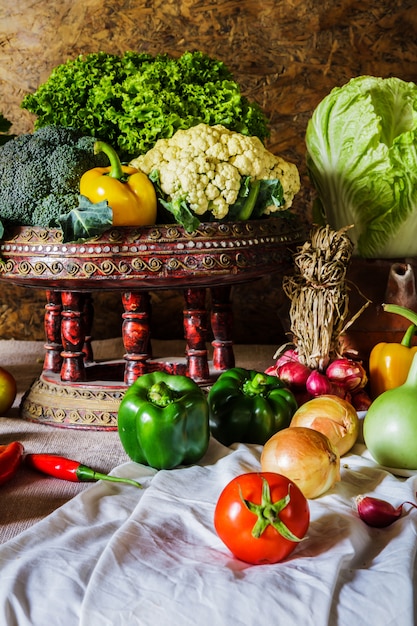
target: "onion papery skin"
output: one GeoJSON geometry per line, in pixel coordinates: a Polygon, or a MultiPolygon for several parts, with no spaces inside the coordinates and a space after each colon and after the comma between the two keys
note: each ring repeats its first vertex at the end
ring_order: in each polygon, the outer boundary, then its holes
{"type": "Polygon", "coordinates": [[[289,427],[278,432],[269,439],[264,445],[261,456],[261,465],[262,471],[276,472],[285,476],[295,482],[307,499],[313,499],[327,492],[340,478],[340,456],[338,450],[325,435],[313,429],[302,427],[289,427]]]}
{"type": "Polygon", "coordinates": [[[291,389],[306,389],[306,383],[311,373],[311,369],[296,361],[287,361],[276,368],[278,378],[280,378],[291,389]]]}
{"type": "Polygon", "coordinates": [[[347,401],[335,395],[322,395],[311,400],[301,405],[294,414],[289,427],[307,427],[318,431],[327,436],[332,443],[338,450],[340,456],[342,456],[350,450],[356,442],[359,434],[359,420],[358,415],[354,407],[347,401]]]}
{"type": "Polygon", "coordinates": [[[326,375],[331,382],[337,383],[342,385],[349,391],[353,391],[361,389],[365,387],[368,381],[368,380],[365,370],[361,364],[351,359],[343,358],[336,359],[330,363],[326,370],[326,375]]]}

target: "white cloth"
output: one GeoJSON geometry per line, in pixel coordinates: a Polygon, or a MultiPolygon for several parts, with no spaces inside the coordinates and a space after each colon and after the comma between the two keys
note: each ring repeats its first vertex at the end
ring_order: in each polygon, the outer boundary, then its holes
{"type": "Polygon", "coordinates": [[[144,466],[130,462],[117,467],[114,474],[129,476],[142,482],[144,489],[99,481],[34,526],[0,546],[0,624],[11,626],[142,626],[253,626],[261,624],[280,626],[363,626],[411,626],[415,625],[414,590],[416,583],[416,541],[417,513],[414,509],[386,529],[372,529],[359,520],[352,499],[359,494],[371,494],[396,504],[415,499],[417,479],[414,475],[407,478],[395,477],[364,456],[364,446],[359,444],[342,459],[342,480],[324,496],[310,501],[311,521],[307,537],[285,561],[277,564],[252,566],[235,559],[217,536],[213,524],[214,505],[227,482],[240,473],[260,470],[260,446],[237,445],[226,449],[212,438],[207,454],[198,465],[157,472],[144,466]]]}

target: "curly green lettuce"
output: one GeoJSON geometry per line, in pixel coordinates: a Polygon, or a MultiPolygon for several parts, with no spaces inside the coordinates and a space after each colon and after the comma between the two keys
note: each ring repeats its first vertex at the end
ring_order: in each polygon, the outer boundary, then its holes
{"type": "Polygon", "coordinates": [[[269,134],[266,117],[258,104],[250,101],[241,94],[240,87],[224,63],[200,52],[186,52],[176,60],[166,54],[153,55],[128,51],[121,56],[101,52],[81,55],[54,68],[48,79],[34,92],[23,99],[21,106],[36,115],[35,129],[51,124],[70,126],[113,145],[123,160],[128,160],[151,149],[158,139],[171,137],[178,129],[186,129],[201,123],[212,125],[219,124],[246,135],[253,135],[264,141],[269,134]]]}

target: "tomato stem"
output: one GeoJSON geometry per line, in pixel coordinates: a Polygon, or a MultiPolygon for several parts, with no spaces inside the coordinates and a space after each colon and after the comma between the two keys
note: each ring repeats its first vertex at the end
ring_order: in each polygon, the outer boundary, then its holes
{"type": "Polygon", "coordinates": [[[252,536],[256,538],[260,537],[269,525],[273,526],[281,536],[290,541],[298,542],[302,540],[294,535],[279,517],[279,513],[290,503],[290,491],[291,485],[288,485],[288,494],[273,504],[271,500],[271,496],[269,484],[265,477],[262,477],[262,489],[261,504],[257,504],[243,498],[242,492],[240,490],[240,496],[247,509],[257,516],[257,520],[252,530],[252,536]]]}

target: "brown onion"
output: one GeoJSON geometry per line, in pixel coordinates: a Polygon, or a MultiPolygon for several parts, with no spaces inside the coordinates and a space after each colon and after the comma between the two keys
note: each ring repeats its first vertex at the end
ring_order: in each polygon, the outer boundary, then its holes
{"type": "Polygon", "coordinates": [[[300,406],[294,414],[289,427],[305,427],[314,429],[326,435],[337,448],[340,456],[346,454],[353,446],[356,442],[359,432],[359,419],[356,411],[352,404],[344,399],[334,395],[322,395],[311,400],[300,406]]]}
{"type": "Polygon", "coordinates": [[[313,429],[302,427],[291,427],[279,431],[268,440],[264,446],[261,456],[261,465],[262,471],[268,471],[281,474],[294,481],[301,490],[305,497],[310,499],[318,497],[330,489],[340,478],[340,457],[337,449],[325,435],[313,429]]]}

